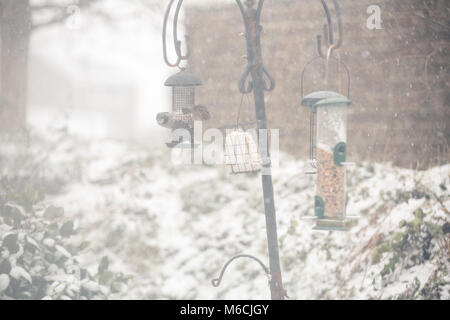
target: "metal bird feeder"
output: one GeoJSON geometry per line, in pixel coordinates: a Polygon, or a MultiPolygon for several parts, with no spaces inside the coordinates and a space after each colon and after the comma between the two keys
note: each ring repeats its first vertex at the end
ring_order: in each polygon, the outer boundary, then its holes
{"type": "Polygon", "coordinates": [[[172,87],[172,113],[173,127],[174,129],[181,128],[187,128],[189,129],[193,127],[193,110],[195,106],[195,86],[201,86],[201,80],[194,75],[183,70],[172,76],[165,81],[165,86],[172,87]]]}
{"type": "MultiPolygon", "coordinates": [[[[195,87],[199,86],[203,83],[196,76],[184,70],[170,77],[166,80],[165,85],[172,88],[172,113],[159,113],[157,117],[159,125],[170,127],[175,135],[177,129],[185,129],[192,138],[193,134],[195,99],[195,87]]],[[[185,145],[185,140],[190,141],[189,137],[182,135],[178,139],[166,144],[170,147],[177,147],[185,145]]]]}
{"type": "Polygon", "coordinates": [[[174,0],[171,0],[165,14],[163,28],[163,46],[164,58],[167,65],[171,67],[177,67],[182,70],[166,80],[165,85],[172,88],[172,113],[165,112],[157,114],[157,120],[158,124],[164,127],[172,129],[172,142],[166,144],[170,148],[194,148],[194,120],[209,120],[209,115],[204,107],[196,106],[195,101],[195,88],[202,85],[201,80],[193,74],[187,71],[185,67],[181,67],[181,62],[189,58],[188,38],[186,37],[187,54],[183,55],[181,51],[181,41],[178,40],[178,34],[177,30],[178,18],[181,7],[182,1],[179,1],[175,11],[173,26],[174,45],[177,59],[174,63],[170,62],[167,56],[166,35],[167,24],[169,16],[174,0]],[[200,116],[196,117],[197,111],[200,111],[200,116]]]}
{"type": "Polygon", "coordinates": [[[323,230],[346,230],[346,170],[347,134],[347,111],[351,101],[344,96],[334,92],[315,92],[305,97],[302,101],[302,105],[310,108],[310,112],[315,115],[316,123],[311,125],[316,127],[316,136],[314,140],[318,144],[310,148],[315,150],[317,169],[317,183],[315,201],[315,214],[317,218],[317,223],[314,229],[323,230]]]}
{"type": "Polygon", "coordinates": [[[342,44],[342,25],[339,7],[336,0],[333,1],[338,18],[339,38],[338,42],[334,45],[332,24],[327,4],[322,0],[323,5],[329,25],[324,27],[325,33],[325,38],[328,48],[326,57],[322,53],[321,37],[317,36],[319,56],[310,61],[302,72],[301,85],[302,100],[301,105],[309,108],[310,112],[310,162],[315,170],[306,173],[317,174],[316,194],[315,198],[314,209],[317,220],[314,229],[319,230],[347,230],[346,201],[346,166],[354,164],[346,162],[347,154],[347,118],[348,108],[352,102],[348,98],[350,91],[350,74],[346,65],[339,59],[332,56],[333,51],[339,48],[342,44]],[[316,59],[322,59],[325,64],[325,74],[327,86],[329,86],[329,63],[331,59],[336,59],[340,65],[344,66],[348,78],[347,89],[347,96],[331,91],[317,91],[303,97],[304,89],[304,77],[306,68],[316,59]]]}

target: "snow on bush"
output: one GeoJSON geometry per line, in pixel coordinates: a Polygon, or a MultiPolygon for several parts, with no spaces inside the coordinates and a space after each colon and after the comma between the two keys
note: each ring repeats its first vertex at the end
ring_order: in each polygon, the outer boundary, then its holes
{"type": "Polygon", "coordinates": [[[96,274],[90,273],[81,266],[77,256],[83,253],[88,247],[87,242],[75,243],[71,242],[70,238],[79,231],[74,228],[74,222],[64,216],[64,209],[52,206],[46,207],[40,204],[43,199],[43,194],[35,191],[30,187],[26,187],[27,192],[23,193],[23,187],[15,191],[7,179],[1,179],[0,184],[0,299],[106,299],[111,292],[118,292],[128,277],[114,273],[108,269],[108,260],[106,256],[102,259],[96,274]]]}
{"type": "Polygon", "coordinates": [[[0,178],[0,299],[107,299],[111,294],[121,291],[129,278],[121,273],[113,273],[108,266],[109,262],[107,257],[96,259],[100,264],[95,272],[90,272],[80,264],[79,256],[88,250],[89,243],[84,241],[74,241],[73,237],[81,231],[75,228],[75,222],[66,215],[62,207],[57,207],[44,203],[45,195],[42,189],[43,182],[29,168],[36,168],[36,155],[30,148],[27,153],[21,153],[19,164],[17,152],[9,153],[7,158],[4,151],[1,158],[3,172],[0,178]],[[21,170],[11,170],[11,166],[17,167],[22,166],[21,170]]]}

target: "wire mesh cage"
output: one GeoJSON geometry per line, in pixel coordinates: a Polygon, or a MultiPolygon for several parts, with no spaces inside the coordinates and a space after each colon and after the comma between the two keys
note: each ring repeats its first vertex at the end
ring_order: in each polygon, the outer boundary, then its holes
{"type": "Polygon", "coordinates": [[[157,120],[158,124],[166,128],[172,129],[172,141],[165,144],[170,148],[185,148],[189,144],[191,149],[197,146],[192,141],[193,133],[194,121],[201,120],[208,120],[209,113],[207,112],[206,108],[195,105],[195,89],[203,83],[194,75],[183,69],[181,71],[173,75],[166,80],[165,85],[172,88],[172,108],[171,112],[163,112],[157,114],[157,120]],[[186,130],[186,134],[180,135],[178,128],[180,129],[186,130]]]}
{"type": "Polygon", "coordinates": [[[251,133],[243,131],[242,129],[237,129],[227,134],[225,148],[225,163],[231,167],[232,174],[237,174],[257,172],[261,170],[262,166],[262,160],[260,154],[259,154],[257,145],[251,133]]]}
{"type": "Polygon", "coordinates": [[[194,107],[195,103],[195,90],[192,86],[190,87],[173,87],[173,95],[172,115],[174,123],[174,127],[179,128],[193,128],[193,116],[192,111],[194,107]]]}

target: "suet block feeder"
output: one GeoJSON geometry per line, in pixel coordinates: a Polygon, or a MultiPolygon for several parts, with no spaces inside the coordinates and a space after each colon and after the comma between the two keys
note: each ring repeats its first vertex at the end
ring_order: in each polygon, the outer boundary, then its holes
{"type": "Polygon", "coordinates": [[[225,163],[230,166],[232,174],[237,174],[259,172],[262,167],[262,160],[258,150],[257,144],[255,142],[251,133],[238,129],[233,131],[226,136],[225,151],[225,163]]]}

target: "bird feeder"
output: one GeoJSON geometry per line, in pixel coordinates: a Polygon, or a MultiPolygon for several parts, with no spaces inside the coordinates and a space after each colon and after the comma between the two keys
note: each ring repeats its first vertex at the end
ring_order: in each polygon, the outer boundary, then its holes
{"type": "MultiPolygon", "coordinates": [[[[178,129],[185,129],[192,138],[193,134],[193,130],[195,99],[195,88],[202,85],[201,80],[191,73],[183,70],[178,73],[170,77],[166,80],[165,85],[172,88],[172,113],[165,112],[157,114],[157,120],[160,125],[172,129],[172,134],[178,129]]],[[[182,136],[172,140],[172,142],[166,144],[170,148],[185,145],[187,141],[192,141],[186,136],[182,136]]]]}
{"type": "Polygon", "coordinates": [[[315,127],[315,139],[311,139],[312,143],[311,148],[315,157],[314,161],[317,165],[317,183],[314,209],[317,220],[315,229],[320,230],[346,230],[346,166],[350,164],[346,162],[347,144],[347,116],[348,108],[351,102],[348,98],[338,93],[327,91],[319,91],[306,96],[302,101],[302,106],[310,107],[310,112],[315,115],[310,119],[315,119],[315,123],[310,123],[310,125],[315,127]]]}
{"type": "Polygon", "coordinates": [[[239,174],[257,172],[261,171],[262,165],[261,155],[259,154],[257,144],[250,133],[239,129],[234,130],[226,136],[225,151],[225,163],[231,167],[232,174],[239,174]]]}

